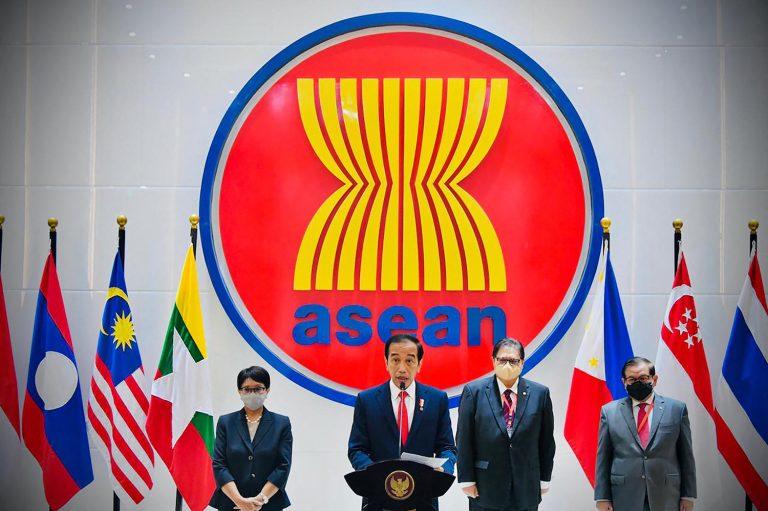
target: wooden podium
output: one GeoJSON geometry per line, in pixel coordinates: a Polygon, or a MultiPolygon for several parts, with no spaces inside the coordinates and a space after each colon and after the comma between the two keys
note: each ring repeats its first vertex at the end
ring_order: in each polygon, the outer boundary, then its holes
{"type": "Polygon", "coordinates": [[[434,469],[420,463],[398,459],[376,462],[362,470],[346,474],[345,479],[353,492],[367,499],[366,511],[433,511],[432,500],[444,494],[454,482],[454,476],[434,469]]]}

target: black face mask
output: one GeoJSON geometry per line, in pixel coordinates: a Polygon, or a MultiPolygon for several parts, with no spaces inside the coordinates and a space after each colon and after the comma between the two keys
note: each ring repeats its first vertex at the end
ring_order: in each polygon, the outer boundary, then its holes
{"type": "Polygon", "coordinates": [[[642,401],[650,395],[653,390],[653,386],[651,382],[645,383],[640,381],[636,381],[631,384],[626,386],[626,390],[631,397],[639,401],[642,401]]]}

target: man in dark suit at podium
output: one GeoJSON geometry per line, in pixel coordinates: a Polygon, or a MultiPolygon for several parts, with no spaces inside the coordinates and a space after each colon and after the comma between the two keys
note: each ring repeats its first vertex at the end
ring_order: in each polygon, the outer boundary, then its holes
{"type": "Polygon", "coordinates": [[[522,344],[515,339],[505,338],[495,344],[492,354],[492,361],[495,374],[489,378],[480,379],[465,386],[460,402],[457,429],[458,461],[458,482],[469,499],[469,510],[474,511],[533,511],[537,509],[543,493],[549,490],[555,451],[553,409],[548,388],[519,376],[523,367],[525,354],[522,344]]]}
{"type": "Polygon", "coordinates": [[[431,457],[443,457],[449,460],[440,468],[452,474],[456,458],[456,450],[450,420],[447,394],[441,390],[416,382],[414,378],[421,367],[424,352],[421,343],[412,335],[396,334],[386,341],[384,350],[386,366],[391,378],[385,383],[361,392],[356,399],[353,422],[348,443],[348,456],[354,469],[361,470],[375,462],[399,458],[401,451],[431,457]]]}

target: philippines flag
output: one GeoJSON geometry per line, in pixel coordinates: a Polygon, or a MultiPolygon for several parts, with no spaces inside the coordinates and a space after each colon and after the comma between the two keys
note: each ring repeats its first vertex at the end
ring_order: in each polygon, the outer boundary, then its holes
{"type": "Polygon", "coordinates": [[[748,273],[740,295],[717,389],[716,406],[721,420],[717,428],[717,441],[719,450],[757,509],[768,510],[768,409],[766,405],[766,391],[768,384],[768,308],[756,251],[752,252],[748,273]]]}
{"type": "Polygon", "coordinates": [[[564,434],[593,488],[595,481],[595,467],[601,406],[613,400],[627,396],[622,380],[621,369],[625,361],[634,356],[625,320],[615,277],[605,242],[599,261],[597,273],[597,289],[586,329],[575,363],[564,430],[564,434]]]}
{"type": "Polygon", "coordinates": [[[55,510],[61,508],[79,491],[93,480],[93,476],[78,371],[55,265],[49,253],[41,281],[34,324],[26,392],[22,417],[22,436],[25,444],[38,462],[43,472],[43,484],[48,505],[55,510]]]}
{"type": "Polygon", "coordinates": [[[99,335],[88,404],[88,418],[91,428],[92,437],[109,467],[112,486],[116,494],[122,499],[130,498],[135,504],[141,502],[153,486],[151,472],[153,468],[154,454],[145,431],[149,402],[144,392],[144,372],[136,336],[124,278],[122,261],[118,252],[115,258],[99,335]]]}

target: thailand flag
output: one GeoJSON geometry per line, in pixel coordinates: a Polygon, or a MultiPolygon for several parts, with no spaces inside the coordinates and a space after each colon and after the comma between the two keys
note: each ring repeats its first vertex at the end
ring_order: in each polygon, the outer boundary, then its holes
{"type": "Polygon", "coordinates": [[[62,297],[53,259],[49,253],[41,281],[34,324],[26,394],[24,402],[22,420],[22,435],[25,444],[38,462],[43,472],[43,483],[47,502],[52,509],[57,510],[63,506],[81,489],[93,481],[93,477],[79,377],[62,297]]]}
{"type": "Polygon", "coordinates": [[[768,308],[756,251],[753,251],[746,280],[740,295],[717,389],[716,404],[720,419],[717,425],[717,440],[719,450],[757,509],[768,510],[768,409],[766,397],[768,385],[768,308]]]}
{"type": "Polygon", "coordinates": [[[623,385],[621,371],[623,365],[633,354],[615,277],[605,242],[598,264],[596,292],[588,322],[575,363],[564,430],[564,435],[593,487],[595,480],[595,468],[601,407],[610,401],[626,397],[626,391],[623,385]]]}

